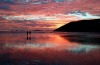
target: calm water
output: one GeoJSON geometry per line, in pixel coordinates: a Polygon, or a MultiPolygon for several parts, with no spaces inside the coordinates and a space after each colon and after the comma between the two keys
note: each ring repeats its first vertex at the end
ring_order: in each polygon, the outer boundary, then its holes
{"type": "Polygon", "coordinates": [[[33,33],[28,35],[25,33],[0,33],[0,65],[100,65],[100,34],[94,33],[33,33]]]}

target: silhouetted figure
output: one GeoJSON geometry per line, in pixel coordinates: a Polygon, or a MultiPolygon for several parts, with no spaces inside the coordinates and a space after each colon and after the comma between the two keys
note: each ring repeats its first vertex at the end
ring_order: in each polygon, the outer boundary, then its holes
{"type": "Polygon", "coordinates": [[[31,34],[31,31],[29,31],[29,34],[31,34]]]}
{"type": "Polygon", "coordinates": [[[27,34],[28,36],[28,32],[27,30],[27,34]]]}
{"type": "Polygon", "coordinates": [[[27,35],[32,33],[31,32],[31,31],[27,31],[27,35]]]}

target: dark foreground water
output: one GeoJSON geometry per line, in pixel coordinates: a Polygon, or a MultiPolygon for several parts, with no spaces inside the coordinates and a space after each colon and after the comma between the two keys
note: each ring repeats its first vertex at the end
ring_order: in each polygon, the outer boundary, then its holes
{"type": "Polygon", "coordinates": [[[0,33],[0,65],[100,65],[100,34],[94,33],[33,33],[28,35],[25,33],[0,33]]]}

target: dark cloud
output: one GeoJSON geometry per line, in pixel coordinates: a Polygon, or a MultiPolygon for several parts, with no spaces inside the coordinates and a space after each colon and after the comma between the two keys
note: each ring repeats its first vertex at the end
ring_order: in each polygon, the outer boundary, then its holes
{"type": "Polygon", "coordinates": [[[14,3],[13,0],[0,0],[0,3],[14,3]]]}
{"type": "Polygon", "coordinates": [[[0,10],[9,10],[11,8],[8,6],[0,6],[0,10]]]}
{"type": "Polygon", "coordinates": [[[65,2],[67,0],[52,0],[55,2],[65,2]]]}

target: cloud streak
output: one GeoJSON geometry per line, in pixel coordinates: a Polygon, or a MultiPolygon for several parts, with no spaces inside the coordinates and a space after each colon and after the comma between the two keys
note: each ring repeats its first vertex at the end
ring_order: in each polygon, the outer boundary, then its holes
{"type": "Polygon", "coordinates": [[[57,28],[61,26],[70,22],[84,19],[96,19],[100,18],[99,16],[94,16],[88,13],[87,12],[85,16],[83,16],[83,15],[79,13],[78,14],[72,13],[74,14],[68,13],[70,14],[57,14],[48,16],[46,15],[9,15],[11,16],[7,15],[3,16],[0,17],[7,20],[3,20],[3,23],[2,21],[0,22],[1,24],[0,23],[1,29],[0,27],[1,31],[3,29],[7,30],[5,29],[25,29],[23,30],[27,29],[34,30],[35,29],[44,30],[51,29],[49,30],[53,29],[52,30],[57,28]]]}
{"type": "Polygon", "coordinates": [[[35,20],[33,21],[38,20],[60,20],[58,18],[51,16],[38,15],[22,15],[18,16],[4,16],[3,18],[7,19],[8,20],[35,20]]]}
{"type": "Polygon", "coordinates": [[[50,19],[50,21],[55,20],[74,20],[87,19],[96,19],[100,18],[99,16],[95,16],[90,14],[86,12],[85,15],[85,16],[81,13],[76,13],[70,14],[72,13],[66,14],[58,14],[50,16],[42,15],[21,15],[13,16],[15,15],[7,16],[3,16],[4,19],[9,20],[13,20],[26,21],[24,20],[28,21],[30,20],[31,21],[36,21],[40,20],[41,22],[41,20],[45,21],[49,21],[50,19]]]}

